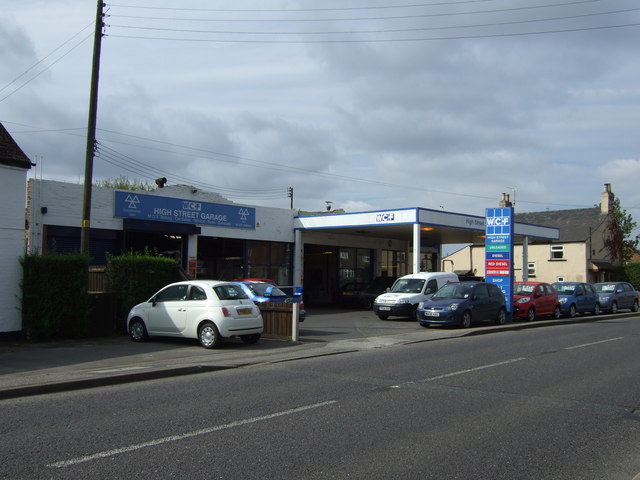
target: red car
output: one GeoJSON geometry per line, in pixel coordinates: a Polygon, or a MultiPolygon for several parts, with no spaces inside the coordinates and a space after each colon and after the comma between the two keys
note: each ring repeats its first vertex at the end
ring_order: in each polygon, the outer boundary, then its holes
{"type": "Polygon", "coordinates": [[[542,282],[514,282],[513,289],[513,317],[520,318],[532,321],[538,317],[549,316],[555,319],[560,318],[561,312],[557,292],[552,285],[542,282]]]}

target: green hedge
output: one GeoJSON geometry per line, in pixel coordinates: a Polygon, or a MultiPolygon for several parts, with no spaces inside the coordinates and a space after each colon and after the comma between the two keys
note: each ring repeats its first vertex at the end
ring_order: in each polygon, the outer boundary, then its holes
{"type": "Polygon", "coordinates": [[[88,323],[89,307],[87,291],[89,256],[81,254],[62,254],[53,253],[45,255],[29,254],[20,259],[23,270],[22,288],[22,318],[23,332],[28,339],[45,340],[59,338],[78,338],[87,336],[91,331],[88,323]]]}
{"type": "Polygon", "coordinates": [[[631,262],[616,268],[613,273],[613,279],[619,281],[626,281],[634,285],[636,289],[640,289],[640,263],[636,262],[631,262]]]}
{"type": "Polygon", "coordinates": [[[163,286],[178,280],[178,264],[174,259],[154,256],[147,253],[140,253],[130,252],[122,255],[109,257],[106,270],[108,282],[107,289],[115,294],[118,301],[118,316],[123,322],[130,309],[135,305],[144,301],[163,286]]]}

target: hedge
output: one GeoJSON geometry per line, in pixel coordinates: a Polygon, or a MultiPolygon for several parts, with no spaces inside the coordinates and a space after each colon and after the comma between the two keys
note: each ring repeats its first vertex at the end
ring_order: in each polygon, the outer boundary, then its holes
{"type": "Polygon", "coordinates": [[[178,280],[178,263],[174,259],[154,256],[147,253],[129,252],[121,255],[109,257],[106,270],[107,278],[107,290],[115,294],[118,301],[118,317],[124,321],[129,311],[133,306],[146,300],[161,287],[178,280]]]}
{"type": "Polygon", "coordinates": [[[23,332],[27,339],[44,340],[59,338],[80,338],[88,335],[90,328],[88,323],[89,305],[87,293],[89,256],[82,254],[64,254],[50,253],[45,255],[35,254],[28,254],[20,259],[23,271],[23,277],[21,285],[22,295],[22,318],[23,332]]]}

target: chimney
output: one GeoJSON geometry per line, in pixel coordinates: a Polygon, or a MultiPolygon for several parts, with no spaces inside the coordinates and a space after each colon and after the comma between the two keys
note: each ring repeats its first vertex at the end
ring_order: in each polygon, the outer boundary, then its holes
{"type": "Polygon", "coordinates": [[[499,202],[499,206],[502,207],[511,207],[512,205],[512,201],[511,203],[509,194],[505,193],[502,193],[502,200],[499,202]]]}
{"type": "Polygon", "coordinates": [[[611,190],[611,184],[607,183],[604,186],[604,190],[601,194],[601,199],[600,206],[602,214],[606,214],[611,213],[613,206],[614,196],[611,190]]]}

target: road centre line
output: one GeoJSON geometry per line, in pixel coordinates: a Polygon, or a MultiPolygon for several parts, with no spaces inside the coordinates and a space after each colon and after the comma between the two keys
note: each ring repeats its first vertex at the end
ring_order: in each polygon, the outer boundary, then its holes
{"type": "Polygon", "coordinates": [[[568,347],[565,347],[564,350],[569,350],[587,347],[604,343],[620,340],[624,338],[625,337],[615,337],[617,338],[608,339],[594,342],[577,345],[568,347]]]}
{"type": "Polygon", "coordinates": [[[424,382],[428,382],[442,379],[455,376],[478,371],[482,370],[496,367],[506,365],[528,359],[525,357],[518,357],[515,358],[495,363],[462,370],[440,375],[428,378],[414,383],[424,382]]]}
{"type": "Polygon", "coordinates": [[[72,459],[59,461],[48,465],[46,467],[63,468],[98,459],[105,458],[149,447],[182,440],[223,430],[245,425],[259,422],[275,418],[294,414],[335,404],[337,400],[331,400],[314,404],[303,406],[269,414],[263,416],[255,417],[206,428],[178,435],[174,435],[127,446],[72,459]]]}

